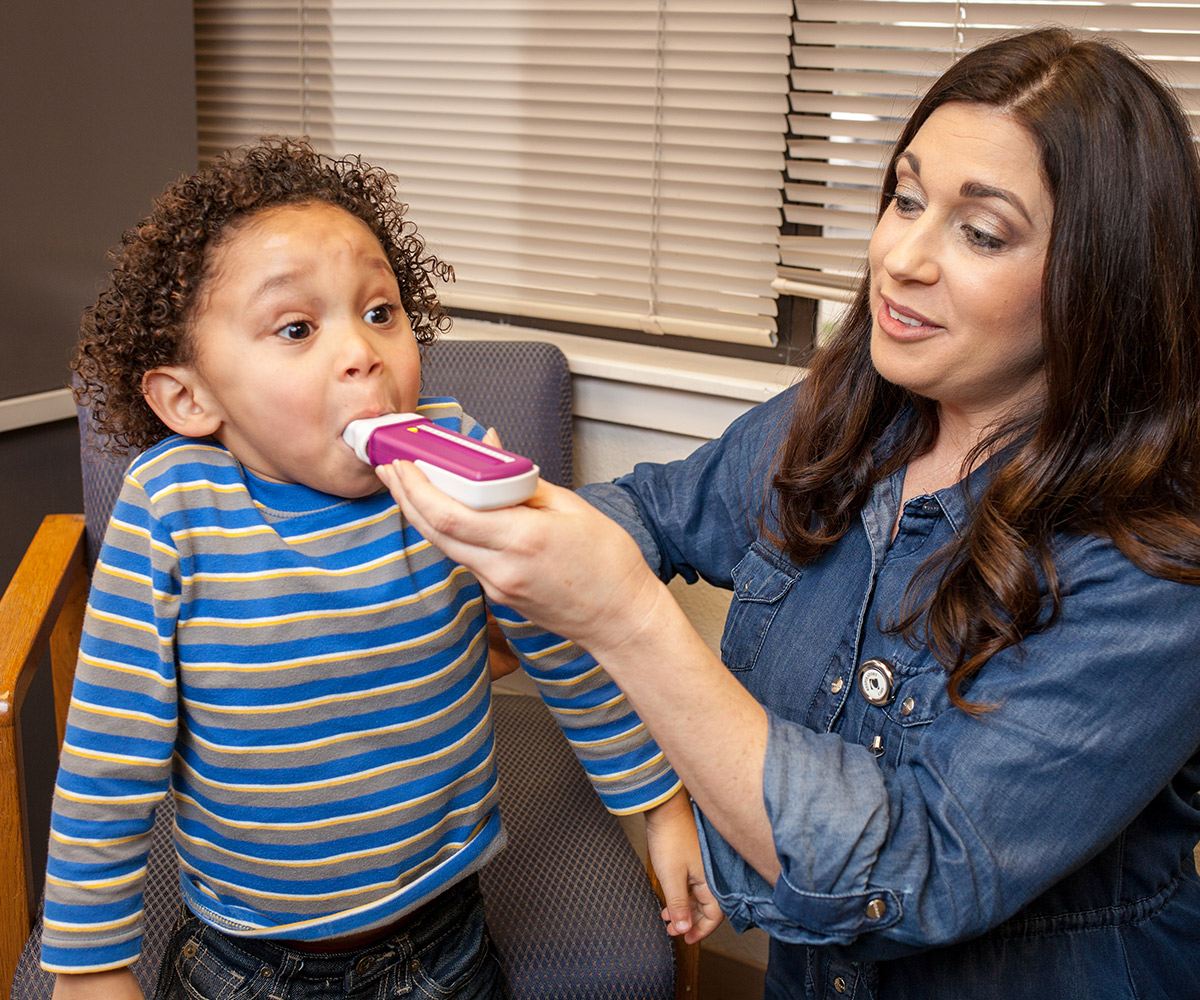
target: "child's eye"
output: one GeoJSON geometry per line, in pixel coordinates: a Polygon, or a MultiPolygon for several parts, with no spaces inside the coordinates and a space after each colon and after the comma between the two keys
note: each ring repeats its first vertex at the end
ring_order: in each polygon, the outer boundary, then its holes
{"type": "Polygon", "coordinates": [[[302,321],[297,321],[284,326],[278,331],[278,335],[286,340],[293,341],[302,341],[307,339],[313,334],[312,326],[308,322],[302,321]]]}
{"type": "Polygon", "coordinates": [[[376,306],[367,311],[364,317],[368,323],[375,325],[386,325],[392,320],[394,313],[393,307],[385,304],[376,306]]]}

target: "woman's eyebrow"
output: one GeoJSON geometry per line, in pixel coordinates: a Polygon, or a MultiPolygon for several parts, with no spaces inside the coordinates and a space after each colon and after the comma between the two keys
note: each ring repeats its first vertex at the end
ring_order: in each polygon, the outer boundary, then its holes
{"type": "Polygon", "coordinates": [[[959,192],[962,197],[979,199],[988,198],[997,198],[1011,205],[1032,225],[1032,220],[1021,199],[1014,193],[1006,190],[997,188],[978,182],[968,181],[963,184],[959,192]]]}
{"type": "MultiPolygon", "coordinates": [[[[975,181],[966,181],[960,189],[960,197],[981,199],[988,198],[997,198],[1011,205],[1032,225],[1032,218],[1019,197],[1010,191],[975,181]]],[[[906,161],[917,178],[920,179],[920,159],[910,151],[905,151],[896,158],[906,161]]]]}

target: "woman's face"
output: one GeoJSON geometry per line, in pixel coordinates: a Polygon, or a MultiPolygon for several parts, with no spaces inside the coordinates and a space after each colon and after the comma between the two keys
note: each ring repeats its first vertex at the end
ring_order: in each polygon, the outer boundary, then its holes
{"type": "Polygon", "coordinates": [[[950,103],[933,112],[897,160],[895,192],[870,241],[873,364],[885,379],[938,402],[943,417],[961,418],[977,429],[1043,393],[1040,293],[1054,207],[1041,175],[1039,154],[1027,132],[1005,113],[984,105],[950,103]]]}

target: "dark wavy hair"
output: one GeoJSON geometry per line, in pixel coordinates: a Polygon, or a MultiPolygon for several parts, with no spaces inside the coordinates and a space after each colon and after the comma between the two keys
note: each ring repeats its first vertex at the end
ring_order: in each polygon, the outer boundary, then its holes
{"type": "Polygon", "coordinates": [[[72,364],[76,401],[91,408],[95,432],[106,439],[104,450],[122,452],[147,448],[170,433],[146,403],[142,389],[143,374],[159,366],[195,362],[189,327],[195,306],[210,274],[213,252],[257,213],[273,208],[319,201],[343,208],[366,224],[380,243],[398,281],[402,302],[419,343],[430,343],[451,324],[436,296],[433,279],[452,280],[453,269],[428,252],[413,223],[405,218],[408,207],[397,198],[394,176],[355,157],[334,158],[319,153],[305,140],[269,136],[255,144],[224,153],[194,174],[178,178],[155,200],[151,214],[123,234],[121,245],[110,254],[115,264],[96,303],[85,311],[72,364]]]}
{"type": "MultiPolygon", "coordinates": [[[[886,173],[878,214],[888,209],[897,159],[935,109],[950,102],[968,102],[1000,109],[1025,128],[1036,146],[1055,211],[1041,290],[1046,397],[1041,408],[996,427],[968,458],[967,467],[1003,448],[1005,454],[961,535],[921,567],[894,628],[914,647],[928,645],[949,673],[947,689],[955,704],[972,712],[984,709],[967,701],[964,687],[990,657],[1054,623],[1060,615],[1064,587],[1055,569],[1054,534],[1104,536],[1146,574],[1200,584],[1200,165],[1187,121],[1172,93],[1135,59],[1105,42],[1078,39],[1062,29],[1045,29],[1000,40],[971,52],[932,85],[900,136],[886,173]]],[[[880,378],[870,361],[871,316],[868,275],[831,344],[817,354],[773,476],[780,516],[781,546],[799,563],[814,559],[848,531],[875,483],[932,446],[939,428],[936,405],[880,378]],[[912,413],[892,448],[881,448],[883,434],[905,410],[912,413]]]]}

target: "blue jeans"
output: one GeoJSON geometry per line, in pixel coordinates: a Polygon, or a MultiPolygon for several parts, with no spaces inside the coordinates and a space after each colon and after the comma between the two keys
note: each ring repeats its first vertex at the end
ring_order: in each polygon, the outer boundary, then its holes
{"type": "Polygon", "coordinates": [[[419,917],[389,937],[353,951],[320,953],[299,950],[261,939],[228,936],[206,924],[186,911],[175,927],[165,953],[154,1000],[380,1000],[405,997],[414,1000],[504,1000],[505,996],[497,954],[486,927],[477,876],[471,876],[436,898],[419,917]]]}

